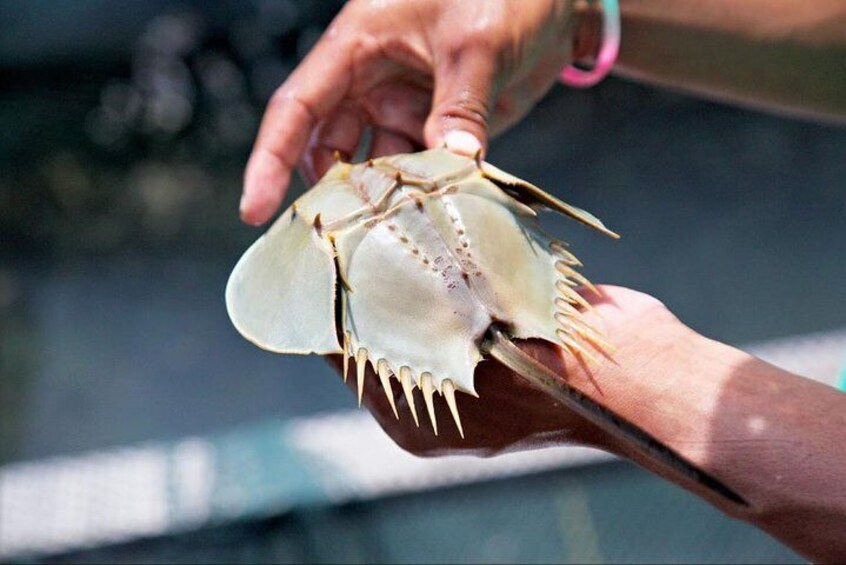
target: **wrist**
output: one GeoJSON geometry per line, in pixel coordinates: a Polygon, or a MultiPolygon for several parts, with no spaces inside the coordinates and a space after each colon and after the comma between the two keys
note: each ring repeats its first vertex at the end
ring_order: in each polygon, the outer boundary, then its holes
{"type": "Polygon", "coordinates": [[[628,458],[702,496],[723,511],[774,532],[789,514],[842,510],[846,502],[820,500],[821,485],[828,483],[831,490],[842,489],[843,481],[832,479],[831,470],[842,466],[846,456],[846,442],[837,441],[846,425],[846,396],[832,388],[784,371],[740,350],[697,334],[662,308],[642,312],[637,321],[615,329],[610,341],[618,348],[611,360],[590,372],[569,366],[568,381],[590,398],[654,437],[688,462],[719,480],[748,503],[747,508],[729,504],[693,483],[663,471],[606,437],[597,446],[607,451],[628,458]]]}
{"type": "MultiPolygon", "coordinates": [[[[662,321],[651,321],[646,327],[636,324],[625,333],[614,336],[615,352],[598,367],[584,367],[574,372],[572,384],[593,400],[647,432],[666,445],[701,441],[704,430],[700,425],[709,415],[709,410],[718,399],[721,383],[730,373],[728,368],[734,355],[742,353],[706,338],[690,329],[667,311],[655,313],[662,321]],[[722,347],[728,351],[718,351],[722,347]]],[[[617,455],[630,456],[622,447],[609,440],[608,445],[600,446],[617,455]]],[[[698,464],[699,460],[691,459],[691,463],[698,464]]]]}
{"type": "Polygon", "coordinates": [[[737,454],[721,446],[715,452],[714,424],[723,400],[724,387],[749,356],[737,350],[699,335],[664,311],[669,320],[655,324],[653,320],[634,329],[643,335],[623,339],[626,345],[614,353],[613,361],[586,375],[588,381],[576,386],[588,397],[661,445],[656,451],[630,440],[632,436],[603,433],[593,445],[612,453],[634,461],[647,469],[699,495],[729,514],[737,516],[747,511],[744,495],[726,478],[732,478],[732,458],[737,454]],[[676,459],[685,462],[680,466],[662,456],[668,452],[676,459]]]}

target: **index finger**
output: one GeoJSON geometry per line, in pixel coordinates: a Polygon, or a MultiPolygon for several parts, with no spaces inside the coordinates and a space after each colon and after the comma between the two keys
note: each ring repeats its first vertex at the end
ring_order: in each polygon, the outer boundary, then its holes
{"type": "Polygon", "coordinates": [[[292,172],[301,158],[311,133],[319,121],[329,115],[347,94],[351,72],[351,50],[341,48],[339,39],[335,37],[335,28],[331,28],[270,99],[253,149],[246,168],[240,210],[242,221],[256,225],[266,222],[277,210],[283,199],[289,185],[292,172]]]}

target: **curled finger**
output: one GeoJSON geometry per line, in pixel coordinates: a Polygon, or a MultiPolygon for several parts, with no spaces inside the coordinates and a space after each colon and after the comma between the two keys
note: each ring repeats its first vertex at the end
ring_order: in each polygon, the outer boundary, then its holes
{"type": "Polygon", "coordinates": [[[324,37],[290,77],[271,98],[260,127],[259,133],[245,172],[243,194],[241,202],[241,216],[244,221],[253,224],[263,224],[275,213],[281,203],[289,184],[292,170],[303,154],[314,127],[333,112],[349,88],[351,59],[340,47],[344,40],[324,37]]]}

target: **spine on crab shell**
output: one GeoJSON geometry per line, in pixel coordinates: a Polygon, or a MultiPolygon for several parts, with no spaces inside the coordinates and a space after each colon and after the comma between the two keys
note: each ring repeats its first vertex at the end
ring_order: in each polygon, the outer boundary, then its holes
{"type": "Polygon", "coordinates": [[[408,405],[413,417],[416,426],[419,427],[419,420],[417,414],[414,400],[413,391],[416,386],[414,382],[411,368],[406,366],[400,367],[399,380],[402,386],[408,405]]]}
{"type": "Polygon", "coordinates": [[[436,437],[438,434],[437,423],[435,414],[434,403],[434,387],[431,373],[425,372],[421,374],[421,388],[434,433],[436,437]]]}
{"type": "Polygon", "coordinates": [[[597,360],[579,340],[585,341],[596,350],[606,353],[614,352],[613,346],[603,339],[600,332],[586,321],[581,311],[576,308],[578,306],[587,311],[591,309],[590,303],[575,289],[580,286],[587,288],[597,296],[601,296],[599,290],[585,277],[574,268],[583,264],[566,248],[564,242],[554,241],[549,244],[550,250],[557,258],[555,265],[560,277],[556,284],[558,296],[555,300],[556,312],[554,316],[559,325],[556,334],[564,347],[574,355],[585,357],[597,363],[597,360]]]}
{"type": "MultiPolygon", "coordinates": [[[[362,402],[366,376],[366,367],[368,362],[372,365],[374,372],[379,379],[391,409],[398,420],[399,416],[390,380],[392,376],[400,382],[415,424],[419,427],[419,420],[416,409],[413,391],[417,386],[412,369],[406,366],[400,367],[398,374],[392,371],[386,359],[379,359],[375,361],[369,357],[367,349],[362,347],[355,350],[349,332],[345,332],[344,337],[343,376],[346,383],[350,357],[354,360],[356,367],[357,390],[359,406],[362,402]]],[[[419,384],[434,433],[438,435],[435,407],[435,392],[441,394],[445,400],[461,437],[465,437],[457,406],[455,384],[449,379],[444,379],[441,383],[440,391],[436,387],[433,375],[428,372],[422,372],[419,384]]]]}
{"type": "Polygon", "coordinates": [[[365,373],[368,360],[368,353],[366,348],[359,348],[355,358],[357,377],[357,395],[359,408],[361,406],[363,397],[365,373]]]}
{"type": "Polygon", "coordinates": [[[464,433],[459,414],[456,401],[454,384],[451,380],[447,379],[442,383],[442,393],[446,401],[454,420],[462,440],[464,437],[464,433]]]}
{"type": "Polygon", "coordinates": [[[397,420],[399,416],[393,394],[392,383],[389,381],[392,374],[385,359],[380,359],[377,364],[377,373],[389,404],[397,420]]]}

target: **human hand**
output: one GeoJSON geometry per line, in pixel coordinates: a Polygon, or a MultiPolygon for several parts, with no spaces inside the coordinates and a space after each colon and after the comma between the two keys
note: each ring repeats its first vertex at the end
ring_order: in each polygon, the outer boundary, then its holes
{"type": "MultiPolygon", "coordinates": [[[[553,344],[537,340],[517,344],[581,393],[647,432],[697,470],[694,475],[637,452],[533,387],[494,360],[486,360],[477,366],[474,378],[479,399],[462,393],[456,396],[466,438],[461,439],[444,400],[435,394],[435,409],[439,435],[433,435],[420,391],[415,389],[415,404],[420,412],[420,427],[416,428],[400,386],[391,378],[393,396],[401,419],[395,418],[378,379],[368,367],[363,402],[397,445],[419,456],[463,454],[488,455],[569,443],[596,447],[627,458],[703,498],[727,514],[761,528],[815,562],[841,562],[846,554],[842,533],[846,527],[846,498],[831,494],[842,492],[846,423],[846,395],[833,388],[786,372],[727,345],[704,338],[680,322],[661,302],[645,294],[619,287],[601,286],[602,298],[588,298],[594,307],[584,315],[615,348],[609,359],[587,366],[553,344]]],[[[340,369],[340,355],[330,361],[340,369]]],[[[354,375],[347,384],[355,388],[354,375]]]]}
{"type": "MultiPolygon", "coordinates": [[[[593,424],[572,412],[495,360],[485,360],[476,368],[475,383],[479,398],[463,394],[456,395],[465,437],[461,439],[444,399],[435,396],[439,436],[433,434],[419,389],[415,391],[415,404],[419,412],[420,428],[416,427],[401,387],[392,378],[393,394],[400,417],[396,419],[378,379],[369,368],[365,378],[364,403],[380,424],[398,445],[415,454],[425,456],[465,453],[488,456],[510,451],[524,450],[567,443],[593,446],[620,453],[623,447],[593,424]]],[[[642,366],[644,360],[653,358],[666,349],[666,344],[676,342],[693,333],[668,311],[660,301],[642,293],[621,287],[601,286],[602,298],[586,297],[594,307],[584,315],[587,321],[602,331],[607,341],[616,348],[610,359],[599,356],[600,363],[582,362],[555,345],[541,340],[519,342],[520,347],[574,387],[605,406],[606,383],[625,388],[625,380],[633,377],[628,368],[642,366]]],[[[615,405],[623,402],[638,403],[637,397],[624,398],[615,390],[615,405]]],[[[341,356],[334,356],[330,362],[340,370],[341,356]]],[[[355,387],[355,376],[348,379],[350,387],[355,387]]]]}
{"type": "Polygon", "coordinates": [[[457,2],[453,0],[400,0],[376,2],[355,0],[345,6],[313,50],[270,99],[245,175],[241,211],[243,221],[261,225],[276,212],[287,190],[294,167],[299,163],[308,182],[315,182],[333,162],[335,151],[347,157],[355,153],[368,126],[371,130],[370,155],[376,156],[413,151],[445,144],[455,151],[470,156],[487,145],[488,136],[502,131],[522,118],[551,87],[560,69],[569,61],[572,49],[573,0],[488,0],[484,2],[457,2]]]}

